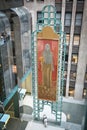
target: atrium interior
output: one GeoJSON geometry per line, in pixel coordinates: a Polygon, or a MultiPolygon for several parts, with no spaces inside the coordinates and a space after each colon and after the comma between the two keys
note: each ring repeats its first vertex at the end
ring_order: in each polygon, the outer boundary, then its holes
{"type": "Polygon", "coordinates": [[[87,0],[4,0],[0,2],[0,130],[34,130],[38,129],[59,130],[87,130],[87,0]],[[44,127],[43,121],[43,117],[44,113],[47,117],[47,127],[44,127]]]}

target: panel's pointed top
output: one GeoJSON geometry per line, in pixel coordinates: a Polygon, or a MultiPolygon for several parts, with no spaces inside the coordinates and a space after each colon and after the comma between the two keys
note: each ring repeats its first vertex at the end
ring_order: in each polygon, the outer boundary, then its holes
{"type": "Polygon", "coordinates": [[[51,29],[53,28],[49,26],[45,26],[42,30],[42,31],[38,33],[38,39],[47,39],[58,40],[59,39],[59,35],[53,31],[55,30],[51,29]]]}

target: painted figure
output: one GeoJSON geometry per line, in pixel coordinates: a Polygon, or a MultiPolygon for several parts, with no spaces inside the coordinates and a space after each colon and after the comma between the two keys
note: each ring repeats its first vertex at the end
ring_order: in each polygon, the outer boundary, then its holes
{"type": "Polygon", "coordinates": [[[43,57],[42,68],[42,85],[45,87],[49,87],[47,88],[51,87],[52,83],[52,71],[54,70],[53,61],[53,57],[50,47],[51,46],[47,43],[46,45],[45,43],[45,47],[43,52],[43,56],[41,57],[43,57]]]}

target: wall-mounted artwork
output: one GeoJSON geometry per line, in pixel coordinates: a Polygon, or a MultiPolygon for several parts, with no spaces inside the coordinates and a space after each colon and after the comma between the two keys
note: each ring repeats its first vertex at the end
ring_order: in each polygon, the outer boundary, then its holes
{"type": "Polygon", "coordinates": [[[51,27],[47,26],[43,28],[42,32],[38,33],[37,44],[37,62],[38,78],[38,98],[41,99],[47,100],[56,101],[56,92],[58,88],[57,82],[58,78],[57,71],[58,73],[58,34],[55,33],[51,27]]]}

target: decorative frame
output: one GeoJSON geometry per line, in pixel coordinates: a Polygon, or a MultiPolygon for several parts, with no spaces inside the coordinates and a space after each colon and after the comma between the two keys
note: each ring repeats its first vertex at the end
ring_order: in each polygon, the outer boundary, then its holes
{"type": "MultiPolygon", "coordinates": [[[[64,32],[62,32],[61,26],[61,22],[57,20],[56,15],[56,11],[55,7],[51,5],[48,5],[44,7],[42,11],[43,17],[40,19],[44,21],[43,23],[39,23],[37,20],[36,32],[35,30],[32,34],[32,85],[33,103],[33,115],[34,119],[40,120],[41,119],[40,114],[40,112],[42,112],[44,108],[44,105],[50,105],[51,109],[51,113],[55,115],[55,120],[54,122],[58,123],[56,124],[61,124],[62,112],[62,104],[63,94],[64,76],[64,72],[65,58],[66,44],[65,46],[66,39],[65,41],[65,36],[64,32]],[[38,67],[39,63],[38,62],[38,43],[40,47],[41,41],[43,45],[47,43],[43,42],[44,40],[46,41],[50,41],[50,46],[52,40],[55,41],[57,40],[58,44],[57,62],[57,81],[56,96],[55,100],[52,100],[48,98],[39,98],[38,94],[39,90],[38,85],[38,75],[39,77],[38,67]]],[[[39,59],[42,60],[43,60],[43,58],[39,59]]],[[[51,49],[53,52],[52,48],[51,46],[51,49]]]]}

